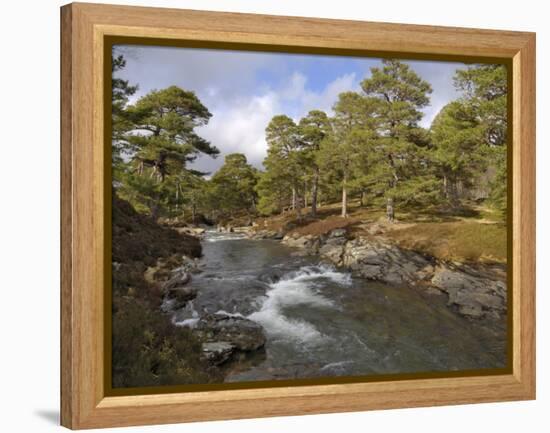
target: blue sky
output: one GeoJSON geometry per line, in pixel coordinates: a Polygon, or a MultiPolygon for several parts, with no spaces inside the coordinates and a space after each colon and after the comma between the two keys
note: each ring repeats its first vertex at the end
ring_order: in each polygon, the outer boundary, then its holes
{"type": "MultiPolygon", "coordinates": [[[[193,163],[194,168],[214,173],[223,163],[223,155],[239,151],[246,155],[250,163],[260,168],[267,149],[264,130],[273,115],[285,113],[297,121],[311,109],[320,109],[329,113],[339,93],[350,90],[359,91],[361,81],[370,75],[370,67],[382,65],[380,59],[369,58],[271,53],[143,46],[118,46],[114,51],[123,53],[127,61],[126,68],[117,74],[140,87],[132,101],[154,89],[160,89],[173,85],[194,91],[214,116],[207,125],[197,131],[221,150],[219,158],[202,157],[193,163]]],[[[429,126],[435,115],[445,104],[459,96],[453,86],[452,78],[456,69],[466,67],[458,63],[419,61],[407,61],[410,66],[424,79],[432,84],[431,104],[424,109],[423,126],[429,126]]]]}

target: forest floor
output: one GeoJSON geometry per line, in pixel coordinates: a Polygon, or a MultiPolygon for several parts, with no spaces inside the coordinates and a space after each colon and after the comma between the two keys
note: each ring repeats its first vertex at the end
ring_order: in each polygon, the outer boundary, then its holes
{"type": "Polygon", "coordinates": [[[507,245],[506,224],[497,212],[476,204],[470,204],[457,215],[433,209],[408,209],[404,211],[397,211],[394,223],[387,222],[383,207],[374,208],[366,206],[360,207],[358,200],[350,203],[347,219],[340,216],[340,204],[336,203],[322,206],[314,218],[309,215],[309,208],[303,209],[303,217],[301,221],[296,218],[296,214],[292,212],[266,218],[259,218],[255,220],[258,228],[276,231],[283,231],[287,234],[316,235],[326,233],[334,229],[346,227],[353,236],[372,235],[372,227],[375,223],[385,237],[393,241],[403,248],[424,253],[439,259],[448,261],[471,262],[506,263],[507,245]]]}

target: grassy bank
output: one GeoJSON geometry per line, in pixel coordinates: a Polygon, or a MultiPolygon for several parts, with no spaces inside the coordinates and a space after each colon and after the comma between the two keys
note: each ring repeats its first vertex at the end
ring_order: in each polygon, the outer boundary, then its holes
{"type": "Polygon", "coordinates": [[[290,212],[284,214],[256,220],[257,229],[263,229],[303,235],[319,235],[337,228],[346,228],[354,236],[379,236],[387,238],[404,248],[427,254],[442,260],[469,262],[475,261],[505,263],[507,255],[507,243],[506,226],[498,214],[487,208],[472,204],[462,209],[457,215],[436,209],[404,209],[399,212],[394,223],[387,222],[383,207],[361,207],[358,202],[352,202],[349,208],[349,217],[341,218],[339,202],[320,208],[316,217],[311,217],[306,210],[302,219],[298,220],[295,214],[290,212]]]}

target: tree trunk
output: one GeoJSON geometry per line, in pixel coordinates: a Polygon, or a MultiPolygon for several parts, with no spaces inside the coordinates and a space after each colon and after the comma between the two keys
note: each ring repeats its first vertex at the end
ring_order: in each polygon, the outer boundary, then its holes
{"type": "Polygon", "coordinates": [[[196,207],[195,198],[193,195],[192,200],[192,223],[195,224],[196,220],[196,207]]]}
{"type": "Polygon", "coordinates": [[[388,220],[389,222],[393,222],[394,220],[394,203],[393,198],[388,198],[387,201],[387,207],[386,211],[388,220]]]}
{"type": "Polygon", "coordinates": [[[158,218],[159,211],[159,207],[157,203],[155,203],[150,207],[151,211],[151,216],[154,221],[156,221],[158,218]]]}
{"type": "Polygon", "coordinates": [[[449,198],[448,181],[448,180],[446,173],[443,177],[443,185],[444,195],[447,200],[449,198]]]}
{"type": "Polygon", "coordinates": [[[293,186],[292,191],[292,202],[291,206],[292,210],[295,210],[296,208],[296,190],[293,186]]]}
{"type": "Polygon", "coordinates": [[[300,197],[296,195],[295,202],[296,207],[295,205],[296,216],[299,221],[301,221],[302,217],[301,210],[301,201],[300,197]]]}
{"type": "Polygon", "coordinates": [[[347,218],[348,215],[347,210],[347,184],[346,186],[347,181],[347,177],[345,174],[344,177],[342,185],[342,193],[341,216],[345,218],[347,218]]]}
{"type": "Polygon", "coordinates": [[[365,192],[362,190],[360,194],[360,207],[363,207],[364,205],[364,200],[365,192]]]}
{"type": "Polygon", "coordinates": [[[304,202],[304,209],[306,209],[308,205],[307,196],[307,191],[308,191],[307,187],[307,183],[308,182],[304,181],[304,190],[303,194],[304,202]]]}
{"type": "Polygon", "coordinates": [[[319,172],[319,168],[316,168],[314,173],[313,182],[312,180],[311,202],[311,214],[312,216],[316,216],[317,212],[317,202],[318,190],[319,172]]]}

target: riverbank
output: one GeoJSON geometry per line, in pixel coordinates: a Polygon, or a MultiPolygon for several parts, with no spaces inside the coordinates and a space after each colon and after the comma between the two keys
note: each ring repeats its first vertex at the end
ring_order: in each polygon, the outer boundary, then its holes
{"type": "MultiPolygon", "coordinates": [[[[387,223],[381,218],[361,221],[357,216],[346,219],[329,215],[324,218],[299,221],[281,218],[264,219],[248,230],[249,237],[256,239],[275,239],[299,250],[299,254],[314,255],[339,267],[349,269],[357,275],[370,280],[403,285],[428,293],[445,295],[452,310],[471,319],[502,321],[507,312],[506,276],[507,268],[500,245],[496,246],[489,236],[493,236],[492,231],[502,230],[489,222],[464,221],[450,233],[444,233],[452,222],[426,223],[387,223]],[[462,243],[449,241],[450,237],[458,238],[476,233],[479,227],[472,230],[471,226],[479,226],[486,234],[473,239],[460,239],[462,243]],[[426,239],[430,232],[433,239],[428,243],[426,239]],[[462,255],[464,251],[468,252],[468,259],[462,255]]],[[[504,231],[499,237],[506,236],[504,231]]]]}
{"type": "Polygon", "coordinates": [[[170,221],[159,224],[137,213],[125,202],[116,200],[113,207],[113,386],[118,387],[227,382],[431,371],[443,371],[503,367],[506,361],[506,268],[501,263],[467,263],[445,260],[400,246],[388,235],[389,229],[382,223],[333,218],[296,224],[291,221],[276,231],[259,224],[242,227],[228,225],[208,228],[170,221]]]}
{"type": "Polygon", "coordinates": [[[175,229],[159,224],[146,216],[139,214],[126,202],[114,196],[113,205],[113,228],[112,331],[113,387],[153,386],[175,384],[199,384],[223,382],[230,361],[244,354],[260,349],[266,341],[261,326],[251,321],[222,314],[203,314],[197,317],[195,327],[177,326],[173,321],[172,313],[166,310],[167,302],[174,308],[183,308],[197,296],[197,291],[191,283],[193,272],[198,271],[197,265],[202,253],[199,231],[175,229]]]}
{"type": "MultiPolygon", "coordinates": [[[[194,275],[191,283],[198,295],[183,307],[174,309],[174,323],[193,329],[201,326],[199,319],[206,313],[250,320],[262,327],[266,345],[234,363],[221,361],[226,367],[225,382],[422,372],[431,371],[448,371],[503,367],[506,361],[506,328],[498,326],[499,320],[479,319],[471,319],[448,308],[445,294],[412,289],[407,284],[368,279],[345,267],[336,265],[318,255],[274,239],[249,239],[243,232],[251,229],[234,227],[232,231],[207,230],[202,240],[203,256],[200,261],[201,272],[194,275]]],[[[334,233],[335,240],[340,233],[334,233]]]]}

